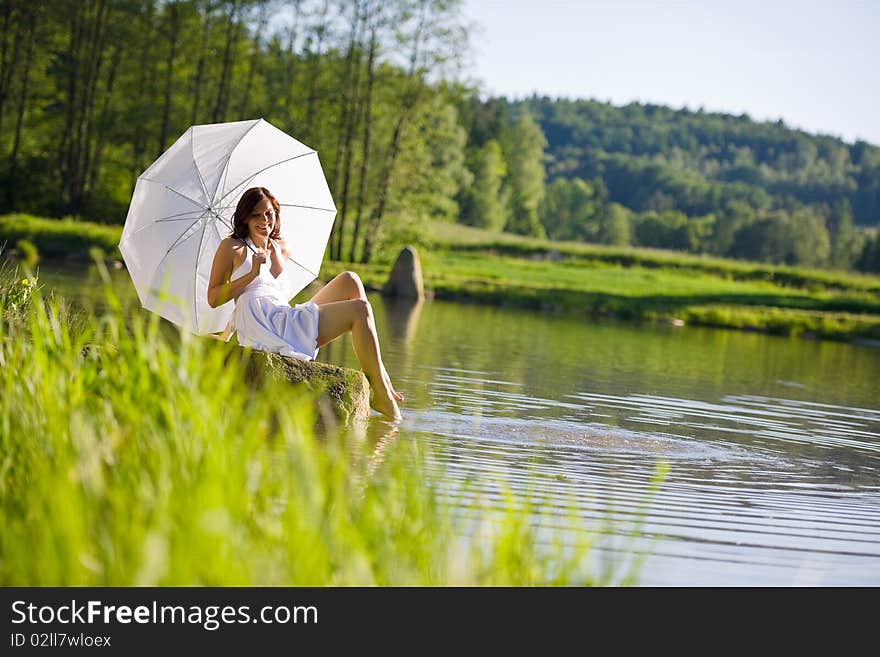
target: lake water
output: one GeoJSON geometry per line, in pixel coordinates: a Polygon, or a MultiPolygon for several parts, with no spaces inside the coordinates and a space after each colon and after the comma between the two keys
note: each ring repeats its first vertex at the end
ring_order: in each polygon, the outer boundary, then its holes
{"type": "MultiPolygon", "coordinates": [[[[419,305],[392,303],[374,295],[373,302],[385,361],[398,389],[406,394],[403,425],[384,434],[382,449],[393,449],[396,441],[414,440],[429,448],[431,468],[441,477],[443,489],[465,515],[474,496],[502,505],[504,484],[518,500],[534,502],[535,524],[545,532],[570,525],[574,511],[580,531],[598,533],[595,562],[621,572],[639,554],[638,585],[880,585],[880,348],[784,338],[746,332],[600,321],[501,308],[430,301],[419,305]],[[650,490],[659,462],[669,469],[659,490],[650,490]]],[[[333,342],[322,350],[318,360],[358,367],[349,339],[333,342]]],[[[372,420],[381,435],[383,424],[372,420]]]]}

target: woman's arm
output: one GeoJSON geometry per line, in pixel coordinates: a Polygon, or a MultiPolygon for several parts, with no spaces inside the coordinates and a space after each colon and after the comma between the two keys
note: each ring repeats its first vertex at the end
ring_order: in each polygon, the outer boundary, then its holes
{"type": "Polygon", "coordinates": [[[212,267],[207,295],[208,304],[213,308],[219,307],[230,300],[236,298],[244,289],[251,282],[258,276],[260,267],[266,260],[265,254],[253,253],[251,271],[235,280],[230,281],[233,270],[234,261],[233,254],[233,241],[230,237],[222,241],[215,255],[212,267]]]}

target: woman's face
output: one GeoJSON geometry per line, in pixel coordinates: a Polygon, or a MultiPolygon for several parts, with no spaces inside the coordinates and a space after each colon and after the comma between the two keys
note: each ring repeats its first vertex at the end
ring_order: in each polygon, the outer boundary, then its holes
{"type": "Polygon", "coordinates": [[[277,219],[271,202],[269,198],[264,198],[256,204],[247,219],[247,225],[251,236],[266,238],[271,234],[275,226],[277,219]]]}

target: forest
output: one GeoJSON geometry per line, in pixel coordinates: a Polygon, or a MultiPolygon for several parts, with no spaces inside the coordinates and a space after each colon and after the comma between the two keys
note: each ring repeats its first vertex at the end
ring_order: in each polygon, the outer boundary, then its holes
{"type": "Polygon", "coordinates": [[[406,242],[420,242],[430,222],[453,222],[517,234],[620,246],[643,246],[775,263],[880,272],[880,147],[791,129],[780,122],[635,103],[622,107],[596,101],[537,97],[515,100],[488,97],[467,79],[465,67],[471,29],[458,0],[46,0],[4,0],[0,17],[0,213],[20,212],[122,224],[136,177],[192,124],[264,118],[318,151],[339,211],[327,254],[332,260],[368,263],[406,242]]]}

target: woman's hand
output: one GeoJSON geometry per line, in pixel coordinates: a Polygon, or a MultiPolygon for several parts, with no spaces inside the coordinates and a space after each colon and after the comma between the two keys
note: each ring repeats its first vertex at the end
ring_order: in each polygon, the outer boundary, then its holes
{"type": "Polygon", "coordinates": [[[261,266],[268,261],[268,257],[266,253],[261,251],[254,251],[252,258],[252,272],[258,276],[261,266]]]}
{"type": "Polygon", "coordinates": [[[284,270],[287,254],[283,240],[269,240],[268,252],[269,256],[270,272],[274,278],[278,278],[284,270]]]}

